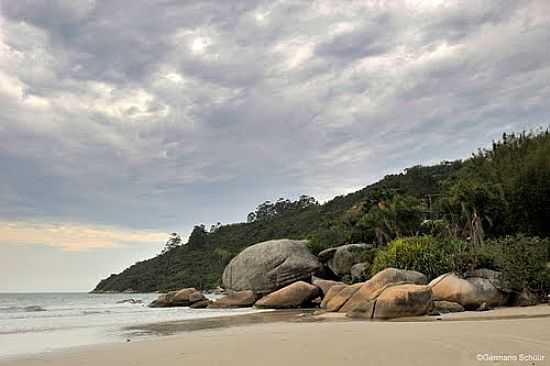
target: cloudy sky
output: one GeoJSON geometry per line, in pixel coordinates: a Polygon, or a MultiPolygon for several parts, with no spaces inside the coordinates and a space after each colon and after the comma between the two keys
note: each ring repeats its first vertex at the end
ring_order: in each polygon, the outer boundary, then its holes
{"type": "Polygon", "coordinates": [[[188,233],[194,223],[239,222],[261,201],[306,193],[323,200],[361,187],[385,175],[419,163],[425,164],[468,156],[471,151],[488,144],[502,133],[549,125],[550,102],[550,2],[546,0],[447,1],[443,0],[303,0],[201,0],[0,0],[0,279],[0,291],[61,290],[89,290],[102,277],[159,252],[168,232],[188,233]]]}

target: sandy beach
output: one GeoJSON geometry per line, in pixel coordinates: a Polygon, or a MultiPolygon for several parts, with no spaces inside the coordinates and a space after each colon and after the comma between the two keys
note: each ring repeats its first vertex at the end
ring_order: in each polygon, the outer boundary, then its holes
{"type": "MultiPolygon", "coordinates": [[[[249,317],[233,322],[227,320],[220,323],[210,320],[206,327],[179,325],[188,330],[174,335],[139,341],[83,347],[52,353],[20,357],[0,361],[1,366],[29,366],[54,365],[59,366],[184,365],[191,364],[214,365],[353,365],[476,365],[480,364],[525,365],[550,365],[550,305],[540,305],[527,308],[505,308],[483,313],[468,312],[394,322],[368,321],[351,321],[334,314],[318,316],[303,315],[279,316],[272,321],[255,321],[249,317]]],[[[178,328],[172,324],[171,332],[178,328]]]]}

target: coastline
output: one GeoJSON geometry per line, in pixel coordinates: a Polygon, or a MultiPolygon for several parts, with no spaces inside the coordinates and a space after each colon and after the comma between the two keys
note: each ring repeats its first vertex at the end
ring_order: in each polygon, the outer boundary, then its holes
{"type": "MultiPolygon", "coordinates": [[[[136,341],[84,346],[47,353],[0,359],[0,366],[80,365],[141,365],[201,362],[205,364],[266,365],[280,365],[282,354],[288,364],[334,365],[343,362],[347,365],[362,365],[372,363],[391,365],[421,365],[432,364],[465,365],[479,364],[478,357],[530,355],[534,357],[529,364],[541,365],[550,364],[550,306],[544,304],[536,306],[521,308],[501,308],[486,312],[469,312],[403,319],[396,321],[364,321],[347,319],[343,314],[331,313],[316,315],[307,310],[271,311],[225,317],[160,323],[128,328],[164,336],[144,338],[136,341]],[[534,359],[542,355],[544,360],[534,359]]],[[[526,364],[525,361],[509,361],[505,364],[526,364]]]]}

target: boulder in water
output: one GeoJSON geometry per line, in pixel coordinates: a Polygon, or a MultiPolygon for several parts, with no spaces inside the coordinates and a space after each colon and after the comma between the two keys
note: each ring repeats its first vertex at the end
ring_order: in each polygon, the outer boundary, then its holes
{"type": "Polygon", "coordinates": [[[155,300],[148,307],[176,307],[189,306],[196,302],[201,301],[205,299],[204,295],[198,290],[194,288],[187,288],[175,291],[171,291],[165,294],[162,294],[155,300]]]}

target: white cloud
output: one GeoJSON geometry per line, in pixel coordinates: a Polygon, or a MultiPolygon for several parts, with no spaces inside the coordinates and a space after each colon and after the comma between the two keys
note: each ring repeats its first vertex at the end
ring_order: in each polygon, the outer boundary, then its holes
{"type": "Polygon", "coordinates": [[[61,248],[68,251],[79,251],[133,245],[145,244],[159,246],[160,248],[168,233],[140,230],[132,230],[121,228],[105,226],[88,225],[68,223],[40,223],[25,221],[0,221],[0,244],[21,245],[28,245],[35,244],[44,245],[61,248]]]}

